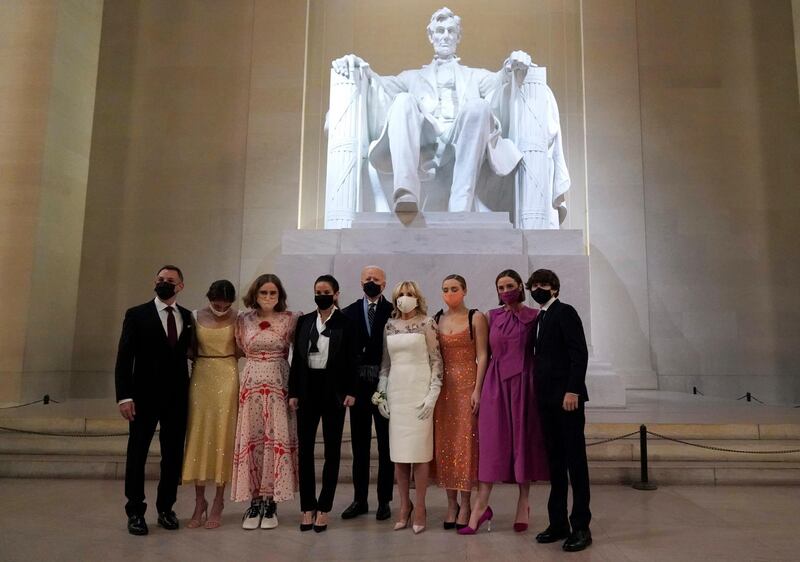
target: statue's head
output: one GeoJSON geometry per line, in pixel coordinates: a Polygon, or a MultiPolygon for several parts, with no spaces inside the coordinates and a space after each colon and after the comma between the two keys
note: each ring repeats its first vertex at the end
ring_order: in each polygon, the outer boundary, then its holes
{"type": "Polygon", "coordinates": [[[436,55],[441,58],[448,58],[454,55],[461,38],[461,22],[460,17],[456,15],[446,6],[433,13],[427,28],[428,36],[436,55]]]}

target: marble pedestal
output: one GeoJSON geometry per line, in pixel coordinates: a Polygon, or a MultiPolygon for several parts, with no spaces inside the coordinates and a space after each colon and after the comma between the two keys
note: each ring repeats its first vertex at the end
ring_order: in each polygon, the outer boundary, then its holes
{"type": "MultiPolygon", "coordinates": [[[[507,213],[419,213],[415,214],[361,213],[354,219],[352,228],[339,230],[294,230],[283,232],[282,253],[277,259],[275,269],[289,292],[291,310],[313,311],[313,283],[317,276],[331,272],[340,283],[340,302],[343,306],[361,297],[360,272],[364,266],[372,264],[382,267],[387,272],[387,294],[399,281],[412,279],[418,282],[428,302],[428,313],[433,314],[443,306],[440,296],[441,280],[450,273],[460,273],[468,282],[467,306],[486,310],[499,306],[494,286],[496,274],[505,269],[516,269],[525,280],[535,269],[548,268],[557,272],[561,280],[561,299],[573,305],[581,316],[591,351],[591,313],[589,287],[589,259],[584,250],[582,230],[518,230],[512,228],[507,213]]],[[[591,407],[625,407],[625,382],[609,364],[598,361],[592,353],[587,379],[591,407]]]]}

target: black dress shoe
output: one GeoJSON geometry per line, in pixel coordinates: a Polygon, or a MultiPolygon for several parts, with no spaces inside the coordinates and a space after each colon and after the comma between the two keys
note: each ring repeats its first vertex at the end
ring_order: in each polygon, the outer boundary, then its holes
{"type": "Polygon", "coordinates": [[[130,534],[140,536],[148,534],[149,530],[144,518],[142,515],[131,515],[128,519],[127,529],[130,534]]]}
{"type": "Polygon", "coordinates": [[[583,530],[577,530],[573,531],[563,544],[562,549],[568,552],[575,552],[583,550],[592,544],[592,539],[591,532],[587,529],[583,530]]]}
{"type": "Polygon", "coordinates": [[[323,525],[319,525],[313,524],[313,528],[314,532],[319,533],[321,533],[327,530],[327,524],[323,525]]]}
{"type": "Polygon", "coordinates": [[[549,526],[546,530],[536,535],[536,541],[543,544],[556,542],[567,538],[570,536],[570,532],[569,528],[560,529],[549,526]]]}
{"type": "Polygon", "coordinates": [[[391,518],[391,508],[389,502],[385,503],[379,503],[378,508],[376,512],[376,520],[383,521],[391,518]]]}
{"type": "Polygon", "coordinates": [[[344,511],[341,515],[342,519],[352,519],[360,515],[368,513],[368,504],[357,501],[353,501],[344,511]]]}
{"type": "Polygon", "coordinates": [[[158,516],[157,524],[167,530],[177,530],[179,527],[179,521],[174,511],[167,512],[160,512],[158,516]]]}

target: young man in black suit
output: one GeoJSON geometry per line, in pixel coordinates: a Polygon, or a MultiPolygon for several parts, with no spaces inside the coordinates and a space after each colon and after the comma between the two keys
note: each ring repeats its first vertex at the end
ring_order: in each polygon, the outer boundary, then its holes
{"type": "Polygon", "coordinates": [[[589,400],[585,383],[588,355],[585,336],[579,315],[573,307],[558,300],[560,282],[554,271],[539,269],[532,274],[527,284],[533,298],[540,306],[536,329],[530,343],[533,353],[536,391],[551,474],[551,489],[548,503],[549,527],[535,538],[540,543],[550,543],[565,539],[562,548],[566,551],[580,551],[589,546],[592,540],[589,524],[591,519],[589,478],[584,433],[585,420],[584,405],[589,400]],[[573,502],[571,515],[567,517],[568,484],[572,486],[573,502]]]}
{"type": "Polygon", "coordinates": [[[116,396],[121,414],[129,423],[125,480],[126,510],[129,534],[145,535],[149,532],[144,517],[146,509],[144,489],[145,463],[156,427],[160,422],[161,472],[156,501],[159,525],[168,530],[178,529],[179,522],[172,508],[176,500],[177,488],[180,483],[187,418],[189,373],[187,353],[192,337],[192,317],[190,311],[176,304],[176,296],[184,287],[182,271],[176,266],[166,264],[158,271],[154,286],[157,298],[126,311],[119,343],[115,371],[116,396]]]}
{"type": "Polygon", "coordinates": [[[326,531],[328,522],[328,513],[332,507],[338,479],[343,428],[346,409],[355,403],[356,366],[355,328],[352,323],[336,306],[340,285],[332,275],[321,275],[314,283],[316,310],[300,317],[297,324],[288,386],[289,406],[297,411],[299,447],[299,486],[301,507],[303,518],[300,526],[301,532],[313,529],[317,532],[326,531]],[[321,419],[323,428],[324,462],[320,495],[316,497],[314,450],[318,426],[321,419]]]}
{"type": "Polygon", "coordinates": [[[394,306],[381,295],[386,286],[386,273],[378,266],[366,266],[361,273],[361,283],[364,295],[342,310],[351,320],[356,328],[358,380],[356,390],[356,403],[350,410],[351,443],[353,458],[352,474],[354,487],[354,500],[342,514],[342,519],[351,519],[368,512],[368,502],[372,430],[374,420],[379,457],[377,491],[378,499],[377,520],[388,520],[391,516],[390,503],[393,495],[394,477],[394,467],[390,457],[389,447],[388,420],[381,415],[371,400],[377,386],[383,351],[383,333],[394,306]]]}

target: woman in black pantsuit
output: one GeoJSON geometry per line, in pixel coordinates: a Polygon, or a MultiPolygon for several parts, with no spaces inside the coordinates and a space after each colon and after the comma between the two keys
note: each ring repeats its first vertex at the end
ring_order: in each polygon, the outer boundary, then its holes
{"type": "Polygon", "coordinates": [[[294,351],[289,380],[289,404],[298,412],[300,498],[303,515],[300,527],[303,532],[313,528],[317,533],[326,530],[338,479],[341,443],[346,408],[354,404],[356,377],[356,347],[355,328],[352,323],[337,307],[339,284],[332,275],[322,275],[316,280],[314,287],[317,310],[299,318],[295,335],[294,351]],[[316,497],[314,447],[320,419],[322,423],[324,446],[324,462],[320,495],[316,497]]]}

